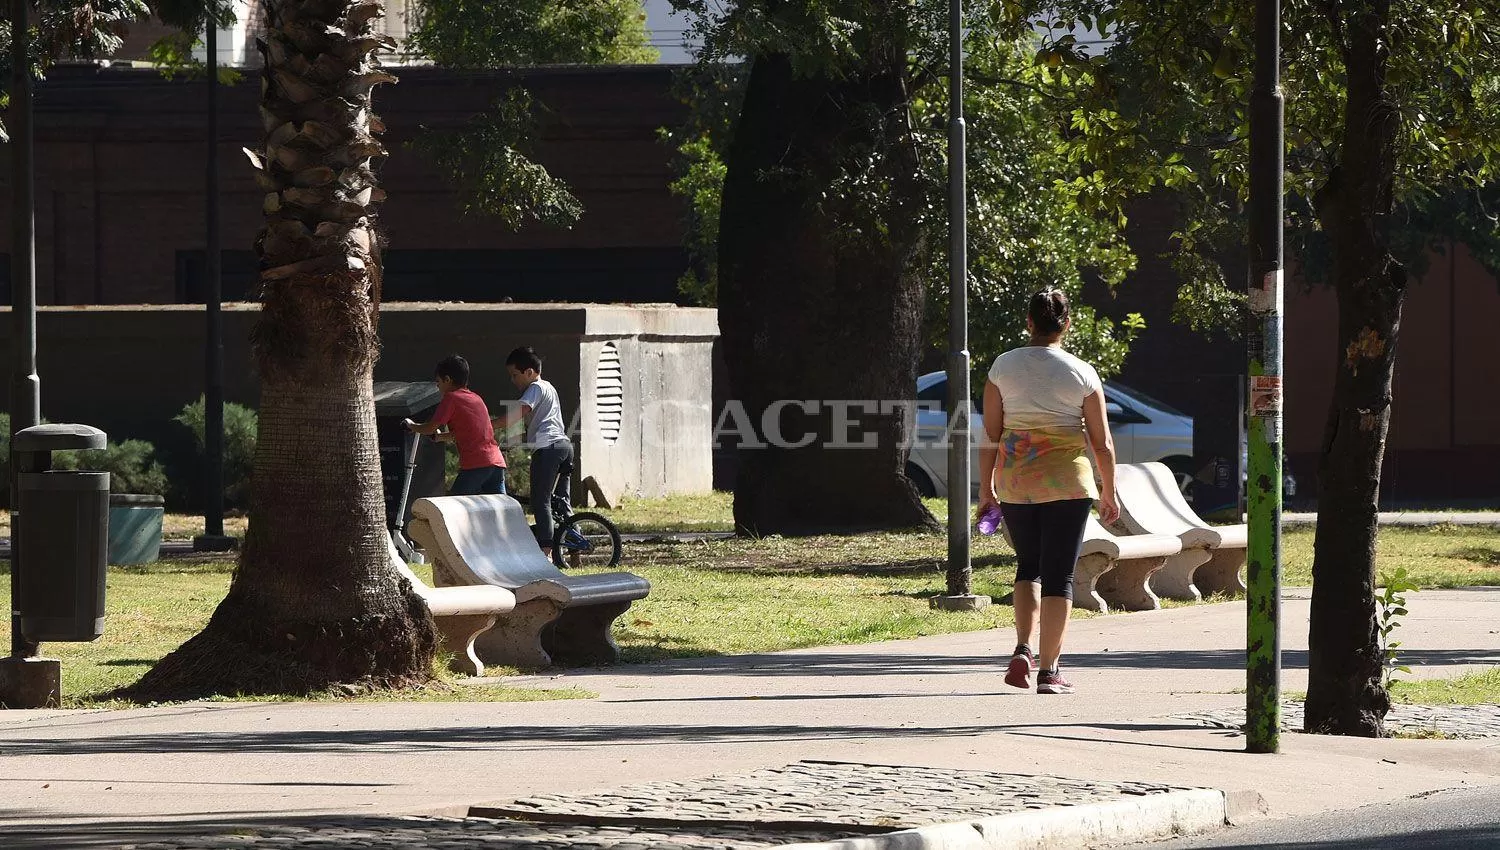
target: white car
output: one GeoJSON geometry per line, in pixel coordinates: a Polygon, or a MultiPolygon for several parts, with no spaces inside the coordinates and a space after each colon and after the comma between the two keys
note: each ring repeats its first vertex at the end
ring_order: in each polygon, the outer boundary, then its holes
{"type": "MultiPolygon", "coordinates": [[[[1117,461],[1121,463],[1163,462],[1174,471],[1184,488],[1191,479],[1193,451],[1193,418],[1140,392],[1113,382],[1105,382],[1106,408],[1116,448],[1117,461]]],[[[947,374],[941,371],[924,374],[917,379],[916,435],[906,468],[907,474],[923,497],[946,497],[948,493],[945,433],[947,426],[947,374]]],[[[979,462],[977,440],[971,455],[972,495],[977,497],[979,462]]],[[[972,427],[976,435],[983,428],[977,404],[972,427]]]]}

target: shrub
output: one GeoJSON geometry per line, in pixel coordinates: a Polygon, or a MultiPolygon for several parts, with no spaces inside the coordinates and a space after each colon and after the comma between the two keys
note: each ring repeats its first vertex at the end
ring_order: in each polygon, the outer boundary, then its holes
{"type": "MultiPolygon", "coordinates": [[[[251,475],[258,431],[258,416],[255,410],[238,404],[226,403],[224,407],[224,443],[223,447],[224,481],[224,497],[228,505],[245,505],[248,501],[251,475]]],[[[194,437],[200,471],[206,457],[205,436],[205,400],[201,397],[185,407],[173,420],[190,429],[194,437]]]]}
{"type": "Polygon", "coordinates": [[[61,451],[53,453],[53,468],[58,469],[101,471],[111,473],[110,492],[120,494],[126,493],[165,496],[169,482],[163,466],[154,459],[155,450],[150,442],[132,439],[116,443],[108,443],[103,450],[61,451]]]}
{"type": "MultiPolygon", "coordinates": [[[[155,447],[145,440],[126,440],[119,443],[109,442],[103,450],[53,452],[53,469],[102,471],[111,473],[111,492],[165,496],[168,486],[168,478],[163,467],[155,458],[155,447]]],[[[9,505],[10,457],[10,414],[0,412],[0,477],[0,492],[4,493],[9,505]]]]}

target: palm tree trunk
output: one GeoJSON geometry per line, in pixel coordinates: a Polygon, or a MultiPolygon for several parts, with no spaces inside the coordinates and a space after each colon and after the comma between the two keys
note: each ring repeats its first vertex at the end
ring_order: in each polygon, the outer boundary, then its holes
{"type": "Polygon", "coordinates": [[[1346,58],[1348,84],[1340,164],[1317,199],[1319,216],[1331,238],[1339,313],[1337,377],[1319,465],[1318,524],[1316,532],[1309,641],[1309,685],[1305,708],[1306,731],[1376,737],[1383,735],[1383,719],[1390,705],[1384,682],[1375,598],[1379,484],[1391,409],[1396,347],[1407,277],[1389,251],[1399,117],[1385,91],[1388,0],[1372,0],[1357,12],[1346,13],[1349,43],[1346,58]]]}
{"type": "Polygon", "coordinates": [[[374,206],[381,198],[371,163],[385,153],[374,137],[381,127],[370,110],[372,86],[395,79],[377,69],[372,53],[391,41],[375,32],[381,7],[367,0],[279,0],[268,7],[262,111],[267,135],[263,153],[250,155],[266,194],[267,224],[260,237],[262,314],[253,339],[263,381],[249,531],[231,589],[204,631],[170,654],[125,693],[135,698],[182,699],[217,694],[298,693],[340,683],[396,687],[430,677],[436,636],[425,606],[388,560],[371,380],[378,347],[375,329],[379,275],[374,206]]]}

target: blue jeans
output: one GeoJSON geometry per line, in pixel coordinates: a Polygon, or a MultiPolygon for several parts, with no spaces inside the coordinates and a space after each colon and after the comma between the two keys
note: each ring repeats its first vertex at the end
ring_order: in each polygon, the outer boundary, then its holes
{"type": "Polygon", "coordinates": [[[457,496],[491,494],[506,494],[505,468],[496,466],[491,466],[460,471],[448,493],[451,496],[457,496]]]}

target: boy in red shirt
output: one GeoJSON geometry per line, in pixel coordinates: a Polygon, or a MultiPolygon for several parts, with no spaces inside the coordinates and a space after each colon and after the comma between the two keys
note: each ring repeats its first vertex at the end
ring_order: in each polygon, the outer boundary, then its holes
{"type": "Polygon", "coordinates": [[[435,370],[435,381],[443,395],[431,419],[426,423],[410,423],[410,429],[420,435],[434,435],[444,425],[449,426],[452,439],[458,446],[460,469],[448,495],[504,494],[506,490],[505,477],[506,463],[495,439],[487,407],[479,396],[468,389],[470,366],[462,356],[452,355],[439,362],[435,370]]]}

